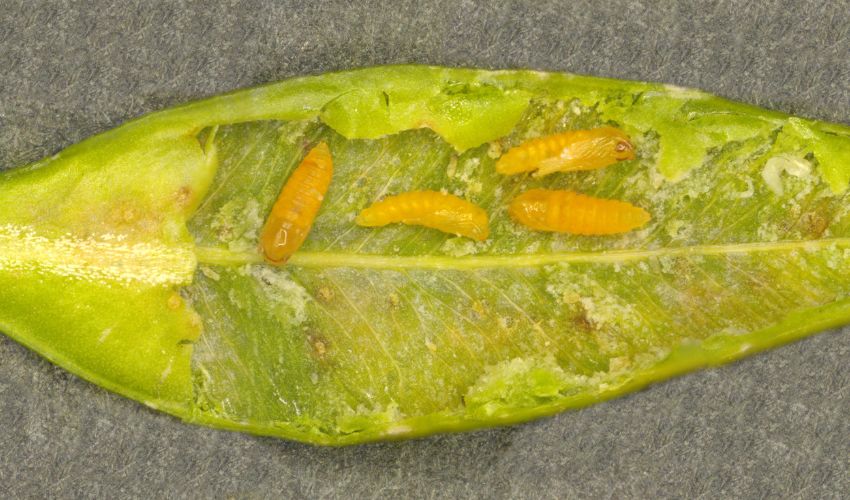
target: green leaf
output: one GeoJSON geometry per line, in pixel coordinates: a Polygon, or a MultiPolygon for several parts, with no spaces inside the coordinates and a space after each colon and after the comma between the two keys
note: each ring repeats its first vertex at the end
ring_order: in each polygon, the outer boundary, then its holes
{"type": "Polygon", "coordinates": [[[0,173],[0,330],[72,372],[109,389],[194,423],[325,444],[343,444],[518,422],[611,398],[679,373],[722,363],[850,321],[850,222],[846,191],[850,176],[850,128],[797,118],[670,86],[526,71],[486,71],[405,66],[368,69],[297,79],[225,95],[145,116],[28,166],[0,173]],[[590,237],[531,232],[509,220],[505,207],[516,194],[535,187],[566,189],[637,204],[652,213],[653,220],[640,230],[618,236],[590,237]],[[335,176],[308,240],[284,268],[264,265],[257,249],[259,230],[283,183],[311,145],[326,140],[334,156],[335,176]],[[607,124],[627,130],[637,146],[637,159],[598,170],[546,176],[501,176],[493,168],[501,151],[540,135],[607,124]],[[484,208],[491,217],[491,238],[480,243],[416,226],[359,227],[352,222],[358,211],[383,196],[418,189],[447,190],[484,208]]]}

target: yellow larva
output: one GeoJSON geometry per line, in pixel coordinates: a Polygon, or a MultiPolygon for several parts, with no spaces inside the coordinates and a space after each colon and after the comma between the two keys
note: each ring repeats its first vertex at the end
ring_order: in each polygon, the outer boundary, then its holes
{"type": "Polygon", "coordinates": [[[321,142],[308,153],[287,180],[274,204],[260,236],[260,248],[267,262],[276,265],[284,264],[303,243],[308,235],[332,178],[333,164],[329,148],[326,143],[321,142]]]}
{"type": "Polygon", "coordinates": [[[532,189],[521,194],[514,199],[509,207],[509,214],[516,221],[532,229],[540,231],[567,233],[582,235],[607,235],[627,232],[645,225],[651,218],[650,214],[641,208],[622,201],[596,198],[570,191],[560,190],[532,189]]]}
{"type": "Polygon", "coordinates": [[[595,169],[604,167],[619,161],[635,159],[634,149],[627,135],[613,127],[606,126],[587,130],[574,130],[530,140],[507,151],[496,163],[496,168],[499,173],[508,175],[537,170],[535,176],[544,176],[554,172],[563,172],[595,169]]]}
{"type": "Polygon", "coordinates": [[[355,221],[358,225],[373,227],[398,222],[414,225],[420,225],[438,230],[471,238],[480,241],[485,240],[489,234],[488,217],[485,211],[479,207],[456,196],[435,191],[415,191],[388,197],[361,211],[355,221]]]}

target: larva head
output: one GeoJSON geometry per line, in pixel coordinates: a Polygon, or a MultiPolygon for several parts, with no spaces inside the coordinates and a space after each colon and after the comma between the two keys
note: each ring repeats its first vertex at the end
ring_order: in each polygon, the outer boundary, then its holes
{"type": "Polygon", "coordinates": [[[620,130],[613,127],[602,127],[593,130],[597,144],[600,150],[600,154],[617,161],[631,160],[635,158],[634,148],[628,136],[620,130]]]}
{"type": "Polygon", "coordinates": [[[293,252],[288,243],[290,236],[290,231],[288,226],[280,223],[273,224],[278,221],[270,221],[271,223],[267,223],[261,236],[261,244],[260,248],[266,261],[273,265],[283,265],[291,256],[293,252]]]}
{"type": "Polygon", "coordinates": [[[332,163],[330,150],[326,142],[322,141],[310,150],[305,158],[315,162],[321,162],[324,164],[330,164],[332,163]]]}

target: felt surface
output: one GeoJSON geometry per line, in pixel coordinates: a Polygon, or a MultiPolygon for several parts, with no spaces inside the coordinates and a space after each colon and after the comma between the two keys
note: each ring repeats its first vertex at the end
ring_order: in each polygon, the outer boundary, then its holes
{"type": "MultiPolygon", "coordinates": [[[[330,449],[186,425],[75,378],[6,338],[0,339],[0,482],[9,496],[139,497],[160,496],[497,497],[839,497],[850,489],[850,328],[826,333],[722,368],[684,376],[621,399],[525,425],[403,442],[330,449]]],[[[379,64],[416,62],[439,65],[557,70],[693,86],[731,98],[795,114],[850,123],[850,6],[845,2],[594,2],[435,2],[334,2],[306,5],[301,2],[40,2],[4,0],[0,13],[0,169],[37,159],[138,115],[201,97],[297,75],[379,64]]]]}

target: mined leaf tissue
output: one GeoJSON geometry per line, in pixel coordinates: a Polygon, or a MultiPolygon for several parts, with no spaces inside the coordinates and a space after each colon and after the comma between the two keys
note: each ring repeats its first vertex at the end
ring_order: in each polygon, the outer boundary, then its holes
{"type": "Polygon", "coordinates": [[[347,444],[514,423],[611,398],[689,370],[719,364],[850,321],[850,127],[794,117],[672,86],[530,71],[492,71],[398,65],[299,78],[192,103],[144,116],[33,164],[0,172],[0,330],[63,368],[101,386],[192,423],[323,444],[347,444]],[[327,167],[293,174],[320,143],[327,167]],[[299,228],[297,242],[279,240],[282,228],[299,228]],[[264,259],[264,246],[284,249],[272,265],[264,259]]]}

